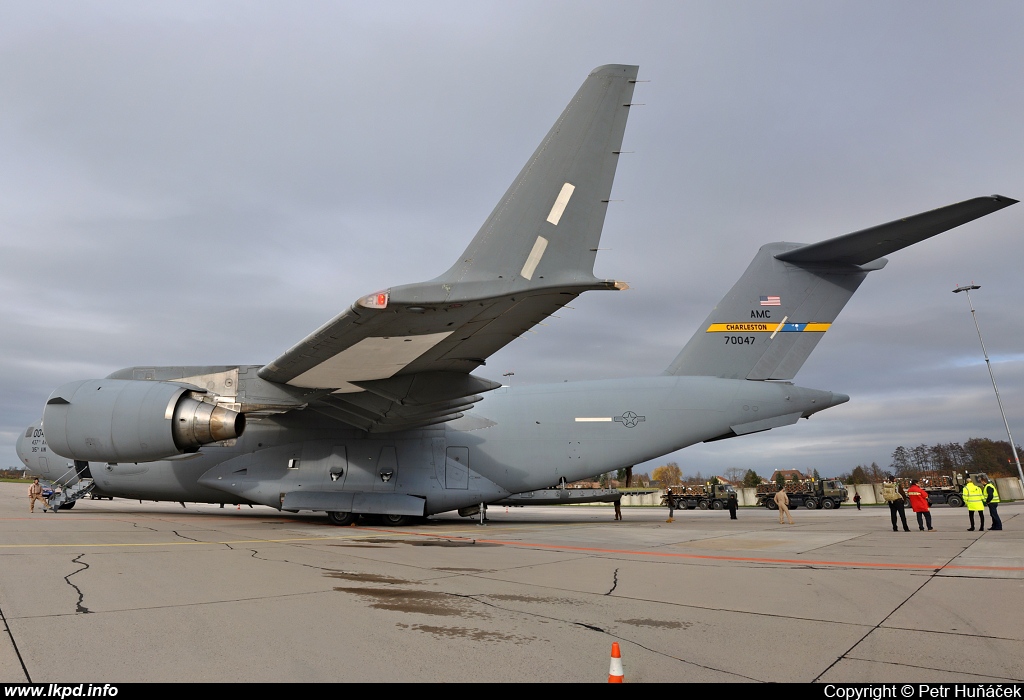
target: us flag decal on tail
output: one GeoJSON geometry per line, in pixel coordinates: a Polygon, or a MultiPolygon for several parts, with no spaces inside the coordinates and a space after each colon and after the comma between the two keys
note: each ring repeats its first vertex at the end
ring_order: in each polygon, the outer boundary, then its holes
{"type": "Polygon", "coordinates": [[[781,306],[781,300],[780,296],[774,295],[762,295],[759,297],[761,306],[781,306]]]}

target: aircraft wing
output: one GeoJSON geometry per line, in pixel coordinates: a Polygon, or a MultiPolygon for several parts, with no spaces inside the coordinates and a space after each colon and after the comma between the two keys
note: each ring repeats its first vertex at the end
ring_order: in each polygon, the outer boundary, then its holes
{"type": "Polygon", "coordinates": [[[258,371],[261,379],[301,387],[333,390],[310,407],[363,429],[374,431],[405,429],[453,419],[499,383],[469,374],[494,353],[588,289],[624,289],[624,283],[594,278],[593,268],[637,74],[637,66],[609,65],[593,70],[461,256],[447,272],[428,282],[395,287],[367,296],[258,371]]]}

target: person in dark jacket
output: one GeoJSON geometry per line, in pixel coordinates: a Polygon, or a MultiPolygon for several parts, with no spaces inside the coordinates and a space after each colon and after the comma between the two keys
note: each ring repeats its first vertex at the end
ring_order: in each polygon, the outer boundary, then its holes
{"type": "Polygon", "coordinates": [[[906,493],[902,486],[891,475],[882,486],[883,497],[889,505],[891,518],[892,527],[894,532],[898,532],[897,521],[898,516],[902,522],[903,531],[910,532],[905,513],[905,506],[908,498],[906,493]]]}
{"type": "Polygon", "coordinates": [[[737,509],[738,503],[737,496],[735,492],[730,492],[728,496],[727,502],[727,506],[730,514],[730,519],[735,520],[737,519],[737,509]]]}

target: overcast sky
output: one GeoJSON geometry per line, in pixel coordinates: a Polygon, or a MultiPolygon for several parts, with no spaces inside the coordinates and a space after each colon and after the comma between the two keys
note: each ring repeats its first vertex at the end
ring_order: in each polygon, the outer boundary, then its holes
{"type": "MultiPolygon", "coordinates": [[[[266,363],[365,293],[436,276],[455,260],[592,67],[608,63],[639,63],[640,80],[619,165],[595,274],[629,282],[629,292],[588,292],[564,313],[494,356],[478,373],[496,380],[509,370],[518,384],[655,374],[664,369],[766,241],[814,242],[980,195],[1024,196],[1024,2],[725,2],[298,2],[6,2],[0,8],[0,466],[19,464],[13,445],[56,386],[134,365],[266,363]]],[[[802,468],[833,474],[875,461],[887,467],[894,447],[1006,436],[965,296],[949,293],[960,282],[982,285],[973,297],[1010,426],[1024,442],[1024,203],[891,255],[888,267],[870,275],[794,380],[804,386],[848,393],[852,401],[784,429],[690,448],[640,467],[641,472],[672,459],[687,473],[802,468]]]]}

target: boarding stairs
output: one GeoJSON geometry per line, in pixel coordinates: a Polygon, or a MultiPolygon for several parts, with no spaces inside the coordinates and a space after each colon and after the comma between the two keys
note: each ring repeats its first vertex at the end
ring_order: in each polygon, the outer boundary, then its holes
{"type": "Polygon", "coordinates": [[[95,487],[95,483],[88,470],[88,463],[81,463],[77,462],[67,472],[53,482],[54,492],[48,499],[49,508],[55,513],[59,509],[70,509],[76,501],[88,495],[95,487]]]}

